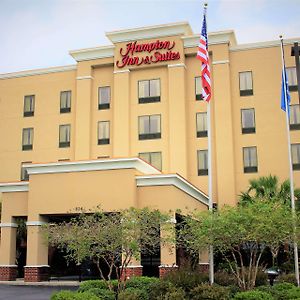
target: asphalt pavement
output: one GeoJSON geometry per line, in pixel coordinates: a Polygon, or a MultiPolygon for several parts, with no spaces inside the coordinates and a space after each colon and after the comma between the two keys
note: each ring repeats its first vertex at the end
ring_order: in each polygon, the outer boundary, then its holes
{"type": "Polygon", "coordinates": [[[65,286],[29,286],[7,285],[0,285],[0,300],[36,300],[49,300],[51,296],[54,292],[62,290],[62,289],[67,290],[75,290],[79,287],[65,286]]]}

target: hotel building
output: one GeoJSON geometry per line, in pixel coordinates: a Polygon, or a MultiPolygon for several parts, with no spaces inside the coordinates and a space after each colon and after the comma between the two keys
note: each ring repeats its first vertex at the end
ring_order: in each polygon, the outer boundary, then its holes
{"type": "MultiPolygon", "coordinates": [[[[67,216],[72,209],[79,206],[91,209],[99,205],[108,212],[133,206],[142,207],[147,206],[165,211],[173,211],[169,218],[176,224],[176,208],[185,212],[195,209],[206,210],[208,205],[207,120],[207,104],[201,97],[200,62],[196,58],[199,35],[195,35],[187,22],[109,32],[105,34],[112,44],[105,46],[69,51],[77,64],[68,66],[48,68],[0,75],[0,191],[2,195],[0,262],[0,280],[15,280],[17,275],[16,254],[17,218],[25,218],[27,227],[27,241],[25,265],[25,281],[38,281],[47,279],[49,272],[48,250],[41,233],[41,225],[58,216],[67,216]]],[[[233,30],[209,33],[209,48],[212,79],[212,149],[213,201],[219,206],[236,204],[239,194],[247,188],[249,179],[271,174],[278,176],[281,181],[287,179],[289,174],[287,136],[284,113],[280,108],[281,68],[281,54],[279,41],[238,45],[233,30]]],[[[295,186],[300,187],[300,114],[297,96],[297,83],[294,59],[289,54],[294,40],[285,40],[287,70],[291,95],[291,110],[290,125],[295,186]]],[[[162,247],[158,265],[161,274],[179,263],[175,253],[171,253],[162,247]]],[[[130,267],[133,273],[142,274],[143,260],[130,267]]],[[[207,261],[204,256],[200,262],[205,265],[207,261]]]]}

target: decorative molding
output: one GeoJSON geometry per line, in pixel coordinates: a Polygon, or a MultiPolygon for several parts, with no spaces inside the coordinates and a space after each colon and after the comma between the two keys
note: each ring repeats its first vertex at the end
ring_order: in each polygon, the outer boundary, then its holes
{"type": "Polygon", "coordinates": [[[22,182],[4,183],[0,183],[0,192],[5,192],[3,193],[12,192],[27,192],[29,189],[29,185],[28,181],[22,181],[22,182]]]}
{"type": "Polygon", "coordinates": [[[125,69],[125,70],[114,71],[113,73],[115,74],[124,73],[130,73],[130,70],[129,69],[125,69]]]}
{"type": "MultiPolygon", "coordinates": [[[[208,45],[225,44],[223,43],[228,44],[236,45],[236,39],[235,34],[233,30],[230,30],[226,31],[221,31],[208,33],[208,45]]],[[[190,48],[197,47],[199,43],[200,35],[201,34],[197,34],[195,35],[185,36],[181,38],[183,40],[184,48],[190,48]]]]}
{"type": "Polygon", "coordinates": [[[78,80],[82,80],[89,79],[95,79],[91,76],[80,76],[75,78],[78,80]]]}
{"type": "Polygon", "coordinates": [[[7,228],[8,227],[12,228],[16,228],[19,226],[15,223],[0,223],[0,228],[7,228]]]}
{"type": "Polygon", "coordinates": [[[224,64],[228,64],[229,62],[229,60],[222,60],[218,61],[213,61],[212,63],[213,65],[224,64]]]}
{"type": "Polygon", "coordinates": [[[172,23],[152,26],[129,29],[117,31],[107,32],[106,33],[107,38],[113,43],[127,42],[129,41],[145,39],[151,39],[168,36],[183,35],[189,35],[193,34],[192,30],[188,22],[179,22],[177,23],[172,23]]]}
{"type": "MultiPolygon", "coordinates": [[[[232,52],[257,49],[275,47],[279,47],[280,45],[280,40],[278,39],[279,40],[262,42],[243,44],[229,47],[229,51],[232,52]]],[[[298,37],[299,38],[290,39],[286,39],[283,41],[284,45],[290,45],[296,42],[300,43],[300,38],[298,37]]]]}
{"type": "Polygon", "coordinates": [[[186,69],[186,65],[183,63],[180,63],[176,64],[172,64],[168,65],[168,68],[183,67],[186,69]]]}
{"type": "Polygon", "coordinates": [[[76,65],[70,65],[68,66],[54,67],[42,69],[31,70],[19,72],[8,73],[4,74],[0,74],[0,80],[4,79],[8,79],[15,78],[31,76],[48,74],[52,73],[65,72],[69,71],[73,71],[77,69],[76,65]]]}
{"type": "MultiPolygon", "coordinates": [[[[127,269],[128,268],[143,268],[143,266],[141,265],[129,265],[125,268],[127,269]]],[[[120,268],[121,268],[121,267],[120,266],[120,268]]]]}
{"type": "Polygon", "coordinates": [[[23,267],[26,268],[36,268],[47,267],[51,267],[48,265],[27,265],[23,267]]]}
{"type": "Polygon", "coordinates": [[[163,264],[159,265],[159,268],[178,268],[178,265],[175,264],[171,265],[166,264],[163,264]]]}
{"type": "Polygon", "coordinates": [[[208,196],[206,195],[198,189],[183,178],[176,174],[167,174],[169,175],[159,174],[161,175],[143,176],[136,176],[137,185],[138,187],[155,186],[165,186],[172,185],[178,188],[184,192],[188,194],[200,202],[208,206],[208,196]]]}
{"type": "Polygon", "coordinates": [[[48,224],[46,223],[48,222],[36,221],[27,221],[26,224],[26,226],[40,226],[48,224]]]}
{"type": "Polygon", "coordinates": [[[161,172],[144,161],[138,158],[120,158],[118,159],[90,160],[85,161],[69,162],[59,162],[44,164],[34,164],[22,165],[26,168],[29,175],[42,174],[47,174],[64,173],[73,172],[96,171],[106,170],[129,169],[135,169],[144,174],[161,174],[161,172]]]}
{"type": "Polygon", "coordinates": [[[114,57],[114,52],[115,46],[111,45],[107,46],[102,46],[93,48],[89,48],[74,50],[69,51],[69,54],[78,62],[89,60],[99,59],[104,58],[109,58],[114,57]]]}
{"type": "Polygon", "coordinates": [[[16,265],[0,265],[0,267],[8,267],[15,268],[18,266],[16,265]]]}

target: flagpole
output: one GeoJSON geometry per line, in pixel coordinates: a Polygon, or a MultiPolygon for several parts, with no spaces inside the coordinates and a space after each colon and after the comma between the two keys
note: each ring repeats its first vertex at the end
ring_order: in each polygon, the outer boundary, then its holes
{"type": "MultiPolygon", "coordinates": [[[[294,187],[293,172],[292,164],[291,145],[289,125],[289,106],[287,96],[286,74],[285,69],[284,51],[283,44],[283,39],[281,35],[280,38],[281,43],[282,63],[282,71],[283,81],[284,95],[286,118],[286,125],[287,131],[288,145],[289,167],[290,184],[291,206],[293,218],[296,216],[295,207],[294,187]]],[[[297,242],[295,239],[295,224],[294,227],[294,239],[293,243],[294,249],[295,271],[295,275],[298,288],[300,286],[299,279],[299,268],[298,247],[297,242]]]]}
{"type": "MultiPolygon", "coordinates": [[[[212,150],[211,152],[212,147],[211,128],[211,105],[210,100],[207,104],[207,108],[208,128],[208,186],[209,194],[209,211],[213,212],[213,201],[212,194],[213,190],[212,181],[212,150]]],[[[209,250],[209,277],[211,286],[214,282],[214,262],[213,247],[214,246],[210,245],[209,250]]]]}

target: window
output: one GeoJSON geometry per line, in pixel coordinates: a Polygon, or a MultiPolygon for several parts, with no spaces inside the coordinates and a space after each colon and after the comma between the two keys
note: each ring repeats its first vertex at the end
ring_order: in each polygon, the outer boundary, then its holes
{"type": "Polygon", "coordinates": [[[29,180],[29,176],[26,167],[25,169],[23,165],[25,164],[29,164],[33,162],[29,161],[26,161],[28,162],[22,162],[21,165],[21,181],[27,181],[29,180]]]}
{"type": "Polygon", "coordinates": [[[290,68],[286,68],[287,78],[288,79],[289,91],[297,91],[297,80],[296,67],[288,67],[290,68]]]}
{"type": "Polygon", "coordinates": [[[300,128],[300,108],[299,104],[295,105],[290,105],[290,117],[289,122],[290,120],[290,129],[293,130],[299,130],[300,128]]]}
{"type": "Polygon", "coordinates": [[[110,130],[109,121],[102,121],[98,122],[98,145],[110,144],[110,130]]]}
{"type": "Polygon", "coordinates": [[[197,113],[196,116],[196,121],[197,133],[197,137],[207,137],[207,113],[205,112],[203,113],[197,113]]]}
{"type": "Polygon", "coordinates": [[[110,107],[110,105],[111,91],[109,86],[105,86],[107,87],[99,87],[98,94],[98,109],[100,110],[109,109],[110,107]]]}
{"type": "Polygon", "coordinates": [[[67,113],[71,112],[71,91],[62,91],[60,94],[60,113],[67,113]]]}
{"type": "Polygon", "coordinates": [[[66,125],[60,125],[59,128],[59,148],[63,148],[70,147],[70,125],[68,124],[66,125]]]}
{"type": "Polygon", "coordinates": [[[24,112],[23,116],[25,117],[34,116],[34,108],[35,96],[33,95],[28,95],[30,96],[25,96],[24,99],[24,112]]]}
{"type": "Polygon", "coordinates": [[[256,132],[255,125],[255,110],[253,109],[242,109],[241,112],[242,128],[242,132],[243,134],[254,133],[256,132]]]}
{"type": "Polygon", "coordinates": [[[162,157],[161,152],[147,152],[143,153],[139,153],[139,157],[147,162],[156,168],[156,169],[161,170],[162,170],[162,157]]]}
{"type": "Polygon", "coordinates": [[[300,170],[300,144],[292,144],[291,147],[292,156],[292,160],[293,170],[300,170]]]}
{"type": "Polygon", "coordinates": [[[195,77],[195,90],[196,100],[203,100],[202,91],[202,82],[201,77],[195,77]]]}
{"type": "Polygon", "coordinates": [[[258,168],[257,167],[257,151],[256,147],[244,147],[243,150],[244,169],[244,173],[253,173],[257,172],[258,168]]]}
{"type": "Polygon", "coordinates": [[[159,115],[152,115],[150,116],[143,116],[139,117],[139,138],[140,140],[153,139],[157,139],[161,138],[161,123],[160,125],[161,120],[161,116],[159,115]]]}
{"type": "Polygon", "coordinates": [[[140,81],[138,83],[139,103],[145,103],[160,102],[160,79],[154,79],[150,80],[146,80],[140,81]]]}
{"type": "Polygon", "coordinates": [[[32,150],[33,148],[33,128],[25,128],[23,129],[22,140],[22,150],[24,151],[28,150],[32,150]]]}
{"type": "Polygon", "coordinates": [[[240,96],[246,96],[253,95],[253,89],[252,76],[252,72],[250,71],[246,71],[248,72],[240,72],[239,75],[240,94],[240,96]]]}
{"type": "Polygon", "coordinates": [[[201,176],[208,175],[208,151],[206,150],[199,150],[197,151],[198,169],[198,176],[201,176]]]}

